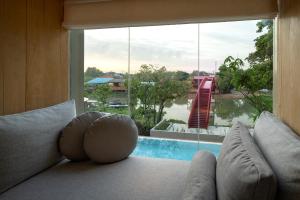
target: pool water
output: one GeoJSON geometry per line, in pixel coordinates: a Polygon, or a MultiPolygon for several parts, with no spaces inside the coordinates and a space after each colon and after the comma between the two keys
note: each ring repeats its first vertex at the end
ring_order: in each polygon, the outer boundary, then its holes
{"type": "Polygon", "coordinates": [[[139,137],[137,146],[132,155],[135,156],[149,157],[158,158],[172,159],[181,160],[191,160],[196,152],[200,150],[204,151],[208,151],[212,153],[217,157],[219,154],[221,148],[221,144],[215,143],[200,142],[188,141],[179,140],[161,139],[143,137],[139,137]]]}

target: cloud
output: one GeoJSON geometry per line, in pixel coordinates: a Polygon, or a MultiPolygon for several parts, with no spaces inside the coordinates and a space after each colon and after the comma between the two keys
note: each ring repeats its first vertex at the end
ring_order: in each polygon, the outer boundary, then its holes
{"type": "MultiPolygon", "coordinates": [[[[184,70],[190,72],[197,69],[197,62],[198,56],[197,49],[198,33],[196,24],[182,25],[160,26],[131,28],[131,71],[136,72],[141,64],[154,64],[166,66],[168,70],[184,70]]],[[[242,22],[230,22],[220,23],[200,24],[200,68],[211,72],[215,70],[215,63],[221,64],[226,57],[230,55],[245,58],[250,52],[254,51],[254,44],[253,40],[257,37],[256,28],[256,21],[244,21],[242,22]]],[[[111,71],[111,70],[123,72],[127,72],[128,54],[128,28],[121,28],[119,29],[112,29],[90,30],[85,31],[85,67],[92,66],[96,66],[105,71],[111,71]]]]}

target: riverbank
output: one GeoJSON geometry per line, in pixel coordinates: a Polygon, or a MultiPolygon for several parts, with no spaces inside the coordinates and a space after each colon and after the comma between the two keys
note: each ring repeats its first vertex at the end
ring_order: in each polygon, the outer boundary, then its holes
{"type": "Polygon", "coordinates": [[[213,98],[218,99],[243,99],[244,97],[240,92],[236,92],[235,90],[235,92],[224,94],[217,93],[213,94],[213,98]]]}

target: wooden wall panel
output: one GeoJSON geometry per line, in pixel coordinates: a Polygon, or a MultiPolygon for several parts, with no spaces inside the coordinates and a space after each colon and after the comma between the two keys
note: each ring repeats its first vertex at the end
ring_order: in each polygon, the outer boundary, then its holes
{"type": "Polygon", "coordinates": [[[0,114],[10,114],[48,106],[62,102],[68,99],[68,84],[69,80],[68,69],[68,32],[62,28],[63,10],[63,0],[0,0],[0,17],[1,29],[0,38],[1,42],[0,55],[0,114]]]}
{"type": "MultiPolygon", "coordinates": [[[[4,54],[3,51],[5,49],[1,48],[0,49],[0,115],[4,114],[3,113],[3,85],[4,81],[3,76],[3,62],[2,62],[4,54]]],[[[0,0],[0,27],[4,27],[4,0],[0,0]]],[[[0,31],[0,44],[4,43],[3,42],[3,31],[0,31]]]]}
{"type": "Polygon", "coordinates": [[[18,112],[25,111],[25,82],[26,60],[26,0],[5,0],[3,4],[4,18],[3,34],[2,49],[6,56],[2,56],[3,72],[3,92],[4,96],[3,98],[4,110],[3,108],[4,113],[14,113],[18,112]]]}
{"type": "Polygon", "coordinates": [[[276,90],[277,88],[276,97],[276,114],[299,134],[300,134],[300,88],[299,90],[300,82],[300,36],[300,1],[296,0],[285,0],[281,2],[281,12],[278,21],[278,46],[277,57],[278,61],[275,81],[277,81],[276,90]]]}
{"type": "Polygon", "coordinates": [[[67,32],[61,28],[61,23],[63,12],[62,2],[58,0],[52,1],[54,0],[28,0],[28,55],[27,78],[26,109],[28,110],[48,106],[66,100],[68,97],[68,70],[67,65],[68,56],[66,52],[67,38],[67,32]]]}
{"type": "Polygon", "coordinates": [[[69,38],[70,33],[65,28],[61,27],[60,41],[61,47],[60,60],[61,58],[60,77],[60,81],[61,79],[60,86],[60,97],[59,101],[63,101],[70,98],[70,73],[69,68],[70,64],[69,59],[70,55],[69,54],[69,49],[70,45],[69,38]]]}
{"type": "MultiPolygon", "coordinates": [[[[3,94],[4,90],[3,92],[3,82],[4,84],[3,77],[3,68],[2,66],[4,65],[0,64],[0,114],[1,116],[4,112],[3,107],[3,96],[4,98],[3,94]]],[[[1,38],[1,34],[0,36],[1,38]]],[[[1,60],[1,56],[0,58],[1,60]]]]}

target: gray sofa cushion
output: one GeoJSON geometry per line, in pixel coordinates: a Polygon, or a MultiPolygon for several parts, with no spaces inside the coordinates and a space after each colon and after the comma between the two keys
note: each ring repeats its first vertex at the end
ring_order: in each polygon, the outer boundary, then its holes
{"type": "Polygon", "coordinates": [[[35,176],[23,183],[15,187],[0,195],[0,200],[177,200],[181,199],[184,186],[185,180],[190,163],[186,161],[159,159],[136,157],[129,157],[128,159],[118,162],[112,164],[104,165],[95,164],[91,162],[65,162],[58,165],[35,176]]]}
{"type": "Polygon", "coordinates": [[[132,152],[136,146],[137,143],[138,131],[134,121],[128,116],[122,115],[110,115],[97,119],[88,129],[85,134],[84,139],[84,149],[90,159],[96,162],[101,163],[109,163],[119,161],[128,157],[132,152]]]}
{"type": "Polygon", "coordinates": [[[247,128],[243,124],[239,123],[234,124],[229,134],[225,137],[217,163],[217,170],[216,175],[218,200],[273,200],[276,193],[276,179],[270,167],[264,158],[262,154],[254,142],[254,141],[247,128]]]}
{"type": "Polygon", "coordinates": [[[185,189],[183,195],[183,199],[186,200],[216,200],[216,186],[215,182],[216,176],[216,159],[214,155],[212,153],[208,152],[199,152],[193,157],[186,181],[185,189]]]}
{"type": "Polygon", "coordinates": [[[85,152],[83,146],[84,134],[87,129],[96,119],[100,118],[105,115],[104,113],[96,112],[88,112],[80,115],[72,119],[72,120],[62,131],[62,133],[59,140],[59,145],[61,153],[69,159],[75,161],[80,161],[88,159],[88,157],[85,152]]]}
{"type": "Polygon", "coordinates": [[[276,199],[281,200],[300,200],[300,137],[297,135],[287,126],[270,113],[268,112],[263,112],[260,116],[255,125],[254,130],[254,137],[255,141],[259,147],[272,168],[277,177],[278,181],[278,187],[276,199]]]}
{"type": "Polygon", "coordinates": [[[64,103],[46,108],[18,114],[4,116],[0,116],[0,193],[41,171],[55,164],[61,160],[61,155],[58,150],[58,140],[60,132],[72,119],[75,115],[75,105],[74,101],[69,101],[64,103]]]}

